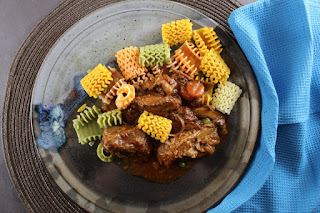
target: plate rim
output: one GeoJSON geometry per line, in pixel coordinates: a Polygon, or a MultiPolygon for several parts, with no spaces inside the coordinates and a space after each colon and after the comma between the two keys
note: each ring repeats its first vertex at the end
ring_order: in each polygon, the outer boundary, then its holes
{"type": "MultiPolygon", "coordinates": [[[[228,33],[223,30],[217,22],[212,19],[201,12],[194,9],[186,5],[180,3],[174,2],[169,2],[162,0],[158,1],[150,0],[132,0],[125,2],[120,2],[102,7],[85,16],[79,20],[75,23],[58,38],[46,56],[39,70],[33,89],[35,89],[41,69],[47,59],[52,51],[59,43],[63,37],[80,23],[87,18],[91,16],[99,11],[102,11],[110,7],[117,5],[121,5],[134,2],[141,2],[148,3],[152,4],[154,2],[159,3],[159,2],[175,4],[190,10],[199,15],[204,16],[213,23],[220,29],[225,32],[225,36],[227,36],[229,40],[233,41],[235,45],[236,43],[232,39],[228,33]]],[[[206,204],[208,210],[209,209],[215,206],[225,198],[233,189],[238,183],[241,179],[250,163],[250,160],[253,154],[253,150],[245,167],[242,171],[242,173],[238,176],[237,181],[232,183],[229,188],[221,198],[213,204],[206,204]]],[[[62,188],[52,177],[52,175],[48,168],[43,161],[43,160],[39,151],[39,147],[38,147],[34,133],[34,129],[32,127],[32,133],[37,152],[45,168],[49,175],[62,191],[66,193],[65,189],[62,188]]],[[[34,107],[33,100],[34,93],[32,93],[32,98],[30,106],[31,108],[30,113],[31,119],[33,115],[33,105],[34,107]]],[[[251,71],[250,73],[255,77],[254,73],[252,69],[249,65],[251,71]]],[[[190,207],[190,210],[197,206],[201,205],[200,204],[190,207]]],[[[238,45],[238,48],[244,57],[244,54],[238,45]]],[[[132,9],[124,12],[131,12],[136,10],[132,9]]],[[[185,200],[180,201],[176,202],[182,204],[181,202],[185,202],[185,200]]],[[[72,200],[81,206],[84,207],[73,199],[72,200]]],[[[95,203],[89,200],[93,205],[97,206],[95,203]]],[[[250,114],[250,120],[254,119],[250,114]]],[[[260,102],[259,103],[259,108],[258,112],[260,112],[260,102]]],[[[252,104],[250,101],[250,106],[252,109],[252,104]]],[[[256,143],[252,144],[254,148],[256,143]]],[[[84,196],[82,194],[78,193],[80,196],[84,196]]],[[[117,15],[118,13],[116,13],[112,15],[117,15]]],[[[259,113],[259,121],[260,119],[260,113],[259,113]]],[[[260,121],[259,123],[259,130],[260,128],[260,121]]],[[[107,16],[102,19],[108,18],[107,16]]],[[[152,11],[154,9],[149,9],[152,11]]],[[[260,95],[258,99],[260,100],[260,95]]],[[[249,128],[249,132],[250,130],[252,128],[249,128]]],[[[120,11],[119,13],[123,13],[120,11]]],[[[87,200],[87,198],[83,198],[87,200]]],[[[257,83],[257,81],[254,82],[257,83]]],[[[252,110],[249,111],[252,112],[252,110]]],[[[232,174],[229,175],[232,176],[232,174]]],[[[257,134],[258,136],[258,131],[257,134]]],[[[246,82],[247,85],[247,81],[246,82]]]]}

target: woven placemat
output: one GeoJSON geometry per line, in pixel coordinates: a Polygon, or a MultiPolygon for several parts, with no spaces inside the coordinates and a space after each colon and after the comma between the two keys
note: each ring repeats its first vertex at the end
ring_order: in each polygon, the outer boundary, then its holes
{"type": "MultiPolygon", "coordinates": [[[[24,42],[17,54],[12,64],[8,80],[4,105],[3,112],[2,128],[4,152],[9,172],[16,190],[19,196],[29,211],[34,212],[87,212],[66,196],[59,188],[48,174],[38,155],[33,139],[31,127],[30,108],[32,93],[36,77],[42,63],[49,51],[60,36],[79,20],[88,14],[100,8],[119,1],[115,0],[66,0],[49,14],[37,25],[24,42]]],[[[227,32],[233,37],[232,33],[227,22],[227,20],[231,12],[242,5],[238,2],[234,0],[176,0],[179,2],[196,9],[214,20],[227,32]]]]}

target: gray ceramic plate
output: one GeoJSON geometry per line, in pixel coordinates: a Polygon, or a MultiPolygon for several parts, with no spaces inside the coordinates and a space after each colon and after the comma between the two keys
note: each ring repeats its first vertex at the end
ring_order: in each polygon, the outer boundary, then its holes
{"type": "Polygon", "coordinates": [[[130,1],[116,4],[98,10],[79,21],[60,38],[48,54],[41,67],[34,89],[32,107],[33,126],[35,141],[38,147],[39,154],[49,173],[60,188],[72,199],[81,206],[91,212],[101,212],[105,211],[120,212],[180,212],[184,211],[197,212],[206,210],[215,205],[225,197],[239,180],[245,170],[253,151],[259,127],[260,112],[259,103],[259,94],[254,75],[241,50],[221,28],[212,20],[200,13],[188,7],[173,2],[151,1],[130,1]],[[70,121],[74,116],[73,109],[88,100],[79,85],[79,79],[89,70],[99,63],[107,64],[115,59],[114,54],[123,47],[132,46],[143,46],[157,43],[161,43],[161,24],[188,17],[194,23],[193,30],[206,26],[214,27],[224,47],[222,55],[232,71],[230,79],[242,88],[243,92],[229,118],[229,136],[215,154],[198,162],[192,169],[179,179],[168,184],[161,184],[149,182],[141,178],[130,175],[113,163],[103,163],[96,156],[96,146],[82,146],[78,142],[70,121]],[[59,144],[58,140],[66,136],[66,144],[59,144]],[[52,122],[49,128],[45,122],[52,122]],[[39,118],[42,123],[40,127],[39,118]]]}

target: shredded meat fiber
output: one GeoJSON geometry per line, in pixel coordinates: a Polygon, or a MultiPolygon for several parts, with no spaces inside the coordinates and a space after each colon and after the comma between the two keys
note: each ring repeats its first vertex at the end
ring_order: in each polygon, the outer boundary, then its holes
{"type": "Polygon", "coordinates": [[[199,130],[192,130],[184,132],[177,136],[169,139],[169,140],[159,146],[157,154],[157,159],[161,165],[169,166],[178,158],[188,157],[193,158],[201,157],[207,154],[213,154],[215,150],[215,146],[220,143],[220,139],[216,128],[212,125],[207,125],[199,130]]]}

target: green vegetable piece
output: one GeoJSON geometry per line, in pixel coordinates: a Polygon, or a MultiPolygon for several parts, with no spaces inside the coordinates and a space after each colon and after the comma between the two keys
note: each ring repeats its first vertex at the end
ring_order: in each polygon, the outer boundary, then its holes
{"type": "Polygon", "coordinates": [[[211,123],[211,120],[208,118],[204,119],[201,121],[205,124],[207,124],[211,123]]]}
{"type": "Polygon", "coordinates": [[[179,167],[184,168],[186,165],[186,163],[184,162],[180,162],[179,165],[179,167]]]}
{"type": "Polygon", "coordinates": [[[198,74],[199,77],[205,77],[204,73],[201,71],[199,71],[198,74]]]}
{"type": "Polygon", "coordinates": [[[97,155],[101,161],[106,162],[113,162],[111,161],[115,158],[114,157],[112,154],[108,154],[107,157],[104,153],[104,149],[101,143],[100,142],[97,148],[97,155]]]}
{"type": "Polygon", "coordinates": [[[84,104],[76,111],[80,113],[81,112],[85,110],[87,105],[85,104],[84,104]]]}

